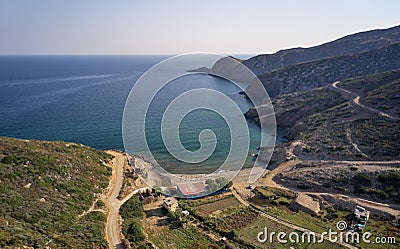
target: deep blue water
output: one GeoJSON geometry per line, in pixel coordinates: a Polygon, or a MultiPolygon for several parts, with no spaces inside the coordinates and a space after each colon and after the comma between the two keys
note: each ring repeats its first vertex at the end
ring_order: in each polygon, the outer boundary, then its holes
{"type": "MultiPolygon", "coordinates": [[[[121,125],[125,101],[133,85],[143,72],[168,56],[0,56],[0,136],[46,140],[60,140],[80,143],[100,149],[115,149],[124,150],[121,125]]],[[[184,77],[174,82],[157,96],[153,103],[146,121],[146,129],[152,132],[147,136],[149,144],[157,159],[162,160],[167,167],[176,168],[179,164],[170,157],[163,146],[160,136],[157,132],[162,111],[168,101],[181,92],[198,87],[205,87],[215,89],[229,95],[244,112],[251,106],[250,102],[237,93],[241,91],[234,85],[222,79],[205,75],[195,75],[188,78],[184,77]]],[[[199,146],[198,139],[199,132],[205,128],[216,129],[219,142],[213,157],[204,164],[209,166],[215,162],[224,159],[229,148],[230,138],[226,125],[223,120],[214,113],[202,111],[192,113],[183,123],[180,130],[182,134],[182,142],[188,149],[195,149],[199,146]]],[[[255,152],[259,138],[259,128],[249,121],[250,133],[252,137],[251,151],[255,152]]]]}
{"type": "Polygon", "coordinates": [[[48,140],[62,140],[82,143],[100,149],[123,149],[121,133],[121,123],[124,104],[130,90],[140,74],[156,63],[167,57],[164,56],[11,56],[1,56],[0,63],[0,135],[21,138],[48,140]]]}

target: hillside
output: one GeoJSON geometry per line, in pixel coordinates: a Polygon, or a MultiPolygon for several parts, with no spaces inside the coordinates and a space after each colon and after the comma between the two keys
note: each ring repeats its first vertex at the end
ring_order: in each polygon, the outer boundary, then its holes
{"type": "Polygon", "coordinates": [[[400,70],[350,79],[336,84],[337,88],[332,86],[308,91],[288,98],[275,100],[278,110],[282,110],[277,116],[279,121],[286,117],[292,117],[291,124],[295,123],[291,129],[290,136],[294,139],[299,139],[311,147],[311,152],[299,152],[300,155],[322,159],[367,159],[378,160],[399,159],[400,143],[400,138],[399,134],[400,124],[398,113],[400,104],[400,70]],[[290,115],[294,112],[300,115],[290,115]]]}
{"type": "Polygon", "coordinates": [[[400,26],[396,26],[388,29],[380,29],[357,33],[343,37],[339,39],[320,45],[308,48],[297,48],[281,50],[273,54],[265,54],[256,56],[244,61],[243,64],[250,68],[256,75],[262,75],[277,69],[296,64],[333,57],[356,54],[365,52],[381,48],[400,42],[400,26]]]}
{"type": "Polygon", "coordinates": [[[368,106],[371,106],[384,112],[394,116],[400,117],[400,71],[396,71],[394,72],[389,72],[365,78],[361,77],[356,79],[347,80],[340,84],[344,88],[360,96],[361,98],[360,102],[368,106]]]}
{"type": "MultiPolygon", "coordinates": [[[[367,52],[387,47],[400,42],[400,25],[385,29],[379,29],[357,33],[345,36],[330,42],[325,43],[320,45],[307,48],[294,48],[281,50],[272,54],[263,54],[252,57],[244,61],[234,58],[238,62],[243,64],[259,76],[267,74],[270,72],[294,65],[298,64],[348,55],[353,55],[367,52]]],[[[227,60],[223,58],[215,63],[212,68],[201,68],[193,70],[198,72],[217,73],[225,75],[229,74],[231,78],[240,79],[240,68],[237,63],[232,63],[232,60],[227,60]]]]}
{"type": "MultiPolygon", "coordinates": [[[[323,87],[317,88],[301,92],[277,96],[277,97],[271,100],[274,108],[277,125],[288,127],[293,126],[298,121],[304,117],[311,115],[330,108],[346,101],[339,92],[332,90],[328,85],[323,87]]],[[[253,119],[259,122],[258,116],[256,108],[251,108],[245,113],[245,117],[253,119]]]]}
{"type": "Polygon", "coordinates": [[[113,157],[108,154],[79,144],[60,142],[44,142],[32,140],[23,140],[8,138],[0,138],[0,195],[1,199],[0,206],[0,248],[13,248],[26,246],[34,248],[43,248],[47,246],[54,248],[76,248],[77,244],[81,248],[92,248],[94,244],[98,248],[109,248],[104,238],[104,223],[106,218],[104,214],[97,212],[92,212],[78,219],[78,215],[89,208],[93,202],[95,193],[100,193],[108,184],[111,168],[104,165],[113,157]]]}
{"type": "MultiPolygon", "coordinates": [[[[316,87],[320,87],[336,81],[354,77],[367,75],[386,71],[400,69],[400,43],[368,52],[352,55],[348,55],[304,63],[290,66],[259,76],[259,78],[269,93],[270,97],[274,98],[279,95],[308,90],[316,87]]],[[[250,94],[253,92],[251,84],[246,91],[250,94]]]]}
{"type": "MultiPolygon", "coordinates": [[[[400,70],[396,70],[372,75],[348,79],[344,81],[305,91],[282,95],[272,99],[278,126],[290,127],[289,138],[293,140],[300,140],[310,148],[306,150],[299,150],[296,154],[303,158],[317,160],[399,160],[400,142],[399,132],[400,128],[400,70]]],[[[248,118],[254,119],[258,123],[263,121],[264,116],[258,117],[255,107],[244,114],[248,118]]],[[[256,107],[262,114],[263,105],[256,107]]]]}

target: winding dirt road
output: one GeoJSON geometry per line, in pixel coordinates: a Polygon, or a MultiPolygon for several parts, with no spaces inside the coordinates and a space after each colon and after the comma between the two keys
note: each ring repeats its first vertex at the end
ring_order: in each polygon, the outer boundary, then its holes
{"type": "Polygon", "coordinates": [[[122,205],[134,195],[140,191],[144,191],[149,187],[140,188],[133,191],[129,194],[123,199],[119,201],[118,197],[121,190],[124,178],[124,166],[127,162],[126,156],[120,152],[112,151],[106,151],[110,154],[114,156],[114,158],[111,162],[112,170],[112,176],[111,176],[108,188],[108,193],[105,199],[105,204],[107,208],[107,219],[105,227],[105,233],[107,242],[108,241],[110,249],[119,248],[123,248],[121,241],[121,224],[122,220],[119,213],[119,210],[122,205]]]}
{"type": "Polygon", "coordinates": [[[353,99],[354,104],[355,104],[367,110],[378,114],[385,117],[389,118],[393,120],[399,120],[399,118],[393,116],[376,109],[370,107],[360,103],[360,96],[355,93],[345,89],[337,86],[340,82],[341,81],[337,81],[333,83],[332,82],[332,87],[342,92],[352,95],[356,97],[353,99]]]}
{"type": "Polygon", "coordinates": [[[109,248],[114,248],[121,244],[120,233],[120,228],[118,220],[119,216],[119,209],[120,207],[118,197],[123,181],[123,169],[125,162],[125,157],[121,154],[116,152],[110,151],[109,153],[115,157],[112,163],[112,174],[109,185],[110,191],[105,203],[108,208],[107,220],[105,228],[106,238],[109,243],[109,248]]]}
{"type": "MultiPolygon", "coordinates": [[[[252,204],[242,198],[235,188],[233,188],[232,191],[233,194],[239,202],[241,202],[244,206],[249,207],[250,207],[255,211],[261,216],[277,223],[282,225],[296,230],[305,233],[313,233],[315,234],[317,238],[321,238],[323,234],[317,233],[303,227],[298,226],[288,222],[275,217],[268,214],[261,210],[263,209],[254,204],[252,204]]],[[[357,249],[357,247],[351,245],[343,242],[337,241],[336,243],[350,249],[357,249]]],[[[326,240],[328,239],[325,235],[324,239],[326,240]]]]}
{"type": "MultiPolygon", "coordinates": [[[[300,145],[305,145],[300,141],[293,141],[290,145],[286,154],[296,159],[294,159],[283,162],[276,168],[271,171],[265,176],[257,181],[254,185],[267,186],[284,189],[289,189],[274,181],[274,177],[283,172],[289,170],[304,161],[296,157],[293,150],[300,145]]],[[[400,207],[399,205],[378,203],[349,195],[340,195],[332,193],[320,193],[300,191],[305,194],[314,195],[323,195],[342,196],[368,208],[373,208],[383,210],[394,215],[396,217],[398,216],[400,207]]],[[[296,225],[272,216],[262,211],[262,208],[249,202],[243,198],[234,185],[232,192],[238,201],[239,200],[243,205],[252,208],[262,216],[270,220],[290,228],[303,232],[310,232],[310,230],[296,225]]],[[[398,160],[394,161],[340,161],[306,160],[309,162],[314,162],[341,163],[357,165],[376,164],[388,165],[400,163],[398,160]]],[[[353,249],[358,248],[349,244],[338,241],[337,243],[345,247],[353,249]]],[[[322,234],[315,233],[318,238],[322,234]]],[[[235,185],[239,187],[240,183],[235,185]]],[[[295,192],[300,190],[291,190],[295,192]]]]}

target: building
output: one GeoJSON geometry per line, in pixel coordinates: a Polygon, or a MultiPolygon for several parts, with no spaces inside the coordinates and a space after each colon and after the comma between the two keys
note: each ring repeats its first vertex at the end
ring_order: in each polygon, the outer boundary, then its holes
{"type": "Polygon", "coordinates": [[[175,198],[171,197],[166,197],[165,199],[164,197],[163,203],[163,207],[167,209],[167,210],[171,212],[175,212],[178,207],[178,202],[175,198]]]}
{"type": "Polygon", "coordinates": [[[355,231],[362,231],[364,228],[367,221],[369,217],[370,212],[366,210],[366,209],[362,207],[357,205],[355,208],[354,213],[354,217],[352,223],[352,227],[354,230],[355,231]]]}
{"type": "Polygon", "coordinates": [[[180,196],[188,198],[193,197],[197,197],[206,193],[206,186],[204,182],[197,182],[195,183],[178,183],[177,186],[178,193],[180,196]]]}

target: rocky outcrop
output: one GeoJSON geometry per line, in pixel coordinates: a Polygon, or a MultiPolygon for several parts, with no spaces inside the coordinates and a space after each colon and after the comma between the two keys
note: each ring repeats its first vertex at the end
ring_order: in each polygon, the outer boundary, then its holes
{"type": "Polygon", "coordinates": [[[243,60],[230,56],[217,60],[215,63],[211,68],[203,67],[187,71],[190,72],[200,72],[209,74],[215,76],[219,77],[228,78],[232,80],[243,81],[243,80],[248,81],[249,81],[248,73],[244,72],[244,70],[249,70],[241,64],[243,60]]]}

